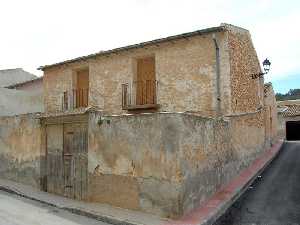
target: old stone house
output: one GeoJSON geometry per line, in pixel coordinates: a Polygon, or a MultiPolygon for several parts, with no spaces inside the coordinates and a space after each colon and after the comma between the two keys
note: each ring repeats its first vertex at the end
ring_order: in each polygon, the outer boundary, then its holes
{"type": "Polygon", "coordinates": [[[300,127],[300,99],[295,99],[297,100],[291,100],[279,101],[277,102],[278,116],[278,133],[280,137],[285,138],[288,140],[300,140],[300,135],[299,131],[300,127]]]}
{"type": "Polygon", "coordinates": [[[260,65],[248,30],[231,25],[221,24],[220,26],[123,47],[40,67],[45,72],[43,77],[45,114],[1,118],[0,123],[2,127],[2,144],[5,154],[0,154],[0,161],[7,163],[0,168],[1,177],[12,179],[38,187],[49,192],[80,200],[105,203],[124,208],[144,211],[166,217],[178,217],[198,206],[263,152],[277,134],[270,132],[270,105],[273,101],[265,99],[263,78],[252,79],[250,75],[260,72],[260,65]],[[21,148],[19,142],[26,139],[21,148]]]}

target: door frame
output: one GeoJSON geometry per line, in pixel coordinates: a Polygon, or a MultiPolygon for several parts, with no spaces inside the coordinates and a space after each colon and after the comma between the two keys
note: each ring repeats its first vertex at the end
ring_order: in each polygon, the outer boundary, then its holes
{"type": "MultiPolygon", "coordinates": [[[[41,189],[44,191],[48,192],[48,171],[48,153],[47,126],[50,125],[62,125],[63,129],[62,133],[62,137],[63,143],[61,156],[63,160],[64,142],[64,128],[66,124],[85,124],[86,128],[86,135],[87,135],[85,144],[86,152],[86,160],[87,166],[86,165],[87,172],[86,191],[85,195],[87,199],[88,191],[89,178],[88,175],[88,124],[89,117],[88,113],[84,113],[86,114],[71,115],[63,116],[47,117],[41,118],[41,122],[43,133],[42,138],[43,136],[43,147],[45,154],[45,158],[44,162],[41,166],[42,171],[44,171],[42,175],[43,179],[43,184],[41,184],[41,189]]],[[[62,195],[59,193],[54,193],[57,194],[62,195]]]]}
{"type": "Polygon", "coordinates": [[[133,85],[132,89],[134,89],[134,92],[135,104],[138,105],[156,104],[156,93],[157,89],[156,84],[156,58],[154,54],[148,54],[150,55],[145,55],[134,58],[134,76],[132,85],[133,85]],[[143,63],[143,60],[151,60],[153,68],[152,69],[154,70],[152,75],[150,76],[152,77],[145,78],[146,74],[142,74],[141,71],[141,64],[139,63],[143,63]]]}

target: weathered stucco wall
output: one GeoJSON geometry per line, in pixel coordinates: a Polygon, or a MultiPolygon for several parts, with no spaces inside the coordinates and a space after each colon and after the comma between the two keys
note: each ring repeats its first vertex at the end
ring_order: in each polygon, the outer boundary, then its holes
{"type": "MultiPolygon", "coordinates": [[[[103,112],[89,112],[88,139],[88,201],[106,203],[120,207],[144,211],[166,217],[177,217],[182,215],[202,203],[217,190],[235,176],[264,150],[265,143],[264,110],[254,113],[215,119],[202,117],[194,114],[180,113],[152,113],[135,115],[103,116],[103,112]]],[[[11,117],[0,117],[0,177],[42,188],[45,176],[45,151],[44,147],[45,132],[35,114],[28,114],[11,117]]]]}
{"type": "Polygon", "coordinates": [[[140,210],[169,217],[177,217],[197,206],[205,200],[246,166],[261,152],[265,143],[263,112],[259,112],[254,114],[217,120],[205,118],[189,114],[172,113],[147,114],[135,116],[110,116],[102,117],[103,124],[97,122],[102,118],[100,113],[91,114],[89,124],[89,200],[103,202],[121,207],[140,210]]]}
{"type": "Polygon", "coordinates": [[[265,121],[266,137],[267,141],[271,142],[271,143],[275,141],[277,137],[278,127],[278,117],[276,100],[274,91],[272,85],[273,84],[267,83],[269,84],[265,84],[264,92],[264,96],[265,116],[265,121]]]}
{"type": "MultiPolygon", "coordinates": [[[[135,75],[135,62],[137,58],[148,56],[155,56],[155,62],[156,78],[158,82],[157,96],[160,107],[159,111],[190,111],[199,112],[203,115],[210,116],[215,115],[216,105],[216,51],[212,34],[206,34],[184,39],[176,40],[172,42],[167,42],[145,48],[139,48],[105,56],[100,56],[85,61],[81,61],[57,67],[49,68],[44,71],[44,82],[46,111],[52,111],[61,110],[61,103],[63,91],[72,89],[72,76],[73,72],[81,68],[89,68],[89,85],[90,89],[89,98],[89,104],[99,107],[109,113],[117,114],[122,112],[122,89],[121,84],[133,82],[135,75]]],[[[221,73],[221,94],[223,110],[229,113],[230,105],[229,54],[228,52],[227,35],[223,32],[217,32],[215,35],[220,49],[221,73]]]]}
{"type": "Polygon", "coordinates": [[[209,197],[234,177],[263,151],[265,144],[264,115],[263,111],[256,113],[237,116],[229,117],[224,120],[207,121],[201,126],[195,122],[196,118],[192,116],[189,118],[190,124],[190,129],[185,132],[186,136],[180,141],[182,150],[184,156],[181,160],[184,166],[184,172],[185,176],[182,189],[182,204],[183,212],[187,212],[203,203],[209,197]],[[193,155],[189,156],[190,160],[184,159],[192,149],[195,153],[195,149],[200,149],[202,153],[202,157],[200,158],[193,155]],[[194,126],[199,128],[194,130],[194,126]]]}
{"type": "MultiPolygon", "coordinates": [[[[286,121],[291,120],[290,118],[283,117],[283,115],[282,114],[278,114],[278,125],[277,123],[278,131],[278,136],[282,138],[286,138],[286,121]]],[[[300,116],[298,117],[299,119],[300,121],[300,116]]]]}
{"type": "Polygon", "coordinates": [[[91,114],[89,125],[89,172],[90,176],[89,191],[89,200],[104,202],[126,208],[137,209],[166,216],[180,214],[179,196],[180,194],[180,184],[183,177],[179,161],[180,155],[179,142],[182,134],[180,130],[185,128],[182,123],[181,117],[176,114],[154,114],[134,116],[127,116],[105,117],[111,122],[104,121],[102,125],[98,125],[101,114],[91,114]]]}
{"type": "Polygon", "coordinates": [[[9,179],[18,182],[31,185],[35,187],[40,187],[40,172],[41,170],[40,165],[44,158],[41,154],[41,129],[39,121],[34,114],[24,114],[26,115],[21,115],[9,117],[0,117],[0,178],[9,179]]]}

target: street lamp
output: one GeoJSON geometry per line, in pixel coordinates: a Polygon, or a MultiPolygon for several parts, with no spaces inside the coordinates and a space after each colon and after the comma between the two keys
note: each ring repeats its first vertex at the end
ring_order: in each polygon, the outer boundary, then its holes
{"type": "Polygon", "coordinates": [[[271,64],[271,63],[267,58],[263,61],[262,65],[263,63],[263,68],[265,72],[264,73],[260,72],[260,73],[250,75],[252,76],[252,79],[257,79],[255,78],[261,77],[269,72],[271,64]]]}
{"type": "Polygon", "coordinates": [[[268,72],[269,72],[271,64],[271,62],[266,58],[263,62],[263,67],[266,75],[268,72]]]}

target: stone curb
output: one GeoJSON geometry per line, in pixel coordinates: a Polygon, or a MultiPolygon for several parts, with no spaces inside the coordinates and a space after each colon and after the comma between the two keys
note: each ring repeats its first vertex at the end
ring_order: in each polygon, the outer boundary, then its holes
{"type": "Polygon", "coordinates": [[[130,221],[121,221],[115,218],[113,218],[109,216],[103,215],[99,215],[95,213],[93,213],[77,208],[67,207],[61,206],[36,198],[32,197],[12,188],[6,186],[0,185],[0,190],[15,195],[28,199],[42,203],[52,207],[55,207],[72,213],[75,214],[88,217],[103,222],[115,225],[145,225],[145,224],[129,222],[130,221]]]}

